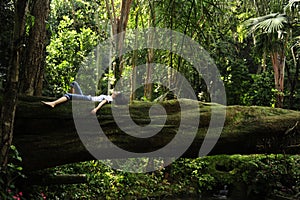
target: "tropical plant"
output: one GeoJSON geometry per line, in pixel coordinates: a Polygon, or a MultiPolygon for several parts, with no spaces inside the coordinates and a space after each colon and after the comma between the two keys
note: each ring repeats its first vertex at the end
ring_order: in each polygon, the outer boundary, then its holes
{"type": "Polygon", "coordinates": [[[264,51],[270,54],[270,57],[272,62],[275,82],[275,87],[278,92],[276,104],[276,107],[283,107],[284,87],[284,74],[286,58],[286,52],[285,54],[286,48],[288,35],[287,30],[289,23],[289,21],[286,15],[287,14],[273,13],[260,17],[252,18],[247,21],[247,25],[249,29],[249,34],[254,34],[254,38],[260,37],[260,41],[264,51]]]}
{"type": "MultiPolygon", "coordinates": [[[[271,10],[268,10],[269,13],[274,12],[270,14],[266,14],[262,16],[252,18],[246,21],[245,25],[247,26],[248,34],[252,36],[254,40],[254,44],[258,47],[257,50],[262,55],[265,57],[266,54],[269,54],[273,68],[275,88],[277,91],[276,107],[283,107],[284,99],[284,90],[285,72],[287,56],[290,46],[294,36],[295,29],[298,25],[298,18],[295,9],[300,0],[290,0],[286,6],[281,2],[276,1],[273,6],[270,5],[271,10]]],[[[263,60],[266,58],[262,58],[263,60]]]]}
{"type": "Polygon", "coordinates": [[[96,47],[98,42],[105,39],[106,37],[104,16],[99,14],[104,7],[96,1],[95,2],[77,1],[53,1],[51,5],[52,9],[53,9],[50,16],[50,29],[52,32],[49,45],[47,47],[46,68],[44,80],[44,95],[53,96],[58,96],[67,91],[69,87],[70,82],[74,80],[78,71],[81,66],[86,64],[84,61],[88,54],[96,47]]]}

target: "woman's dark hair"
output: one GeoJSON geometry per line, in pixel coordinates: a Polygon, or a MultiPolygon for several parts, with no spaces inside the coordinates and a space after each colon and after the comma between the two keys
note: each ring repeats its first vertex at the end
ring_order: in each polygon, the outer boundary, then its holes
{"type": "Polygon", "coordinates": [[[119,105],[123,105],[128,104],[128,101],[125,97],[121,92],[115,92],[116,97],[115,98],[115,103],[119,105]]]}

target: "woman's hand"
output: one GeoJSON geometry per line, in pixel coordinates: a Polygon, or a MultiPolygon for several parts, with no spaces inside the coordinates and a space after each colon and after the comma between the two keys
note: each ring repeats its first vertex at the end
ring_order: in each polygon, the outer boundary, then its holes
{"type": "Polygon", "coordinates": [[[91,114],[96,114],[97,113],[97,109],[95,107],[91,112],[91,114]]]}
{"type": "Polygon", "coordinates": [[[91,113],[92,114],[96,114],[99,109],[106,103],[107,103],[107,100],[104,100],[100,102],[97,107],[92,110],[91,113]]]}

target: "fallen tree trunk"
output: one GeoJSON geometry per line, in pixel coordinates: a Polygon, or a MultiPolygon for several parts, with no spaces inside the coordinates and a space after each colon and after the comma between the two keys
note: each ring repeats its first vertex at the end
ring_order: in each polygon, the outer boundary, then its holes
{"type": "MultiPolygon", "coordinates": [[[[83,144],[78,134],[72,113],[71,103],[66,103],[58,106],[53,109],[41,104],[42,98],[30,97],[20,97],[17,108],[14,135],[14,143],[19,151],[23,159],[22,165],[27,170],[37,170],[69,163],[84,161],[95,159],[83,144]]],[[[226,117],[225,124],[221,136],[209,155],[222,154],[244,154],[267,153],[289,153],[296,154],[300,153],[299,146],[298,121],[300,121],[300,112],[288,110],[263,107],[228,106],[226,109],[226,117]]],[[[167,113],[167,118],[161,131],[153,137],[145,138],[136,138],[127,134],[118,127],[112,115],[111,105],[105,105],[100,111],[97,117],[102,130],[107,138],[120,148],[127,150],[125,151],[140,153],[151,152],[161,148],[168,144],[173,139],[177,132],[180,121],[180,108],[177,101],[169,101],[161,104],[165,109],[167,113]]],[[[211,109],[221,105],[206,104],[199,102],[200,112],[200,122],[198,128],[198,133],[189,148],[183,153],[182,157],[198,157],[199,151],[207,131],[211,115],[211,109]]],[[[154,104],[142,102],[135,102],[130,107],[130,115],[136,123],[142,126],[147,126],[153,119],[155,127],[155,120],[160,121],[163,116],[163,112],[157,112],[150,120],[148,112],[150,107],[154,104]]],[[[100,138],[97,132],[87,132],[84,137],[89,138],[90,144],[96,150],[103,153],[100,156],[101,159],[109,159],[120,158],[120,155],[114,154],[110,151],[112,146],[107,144],[104,139],[100,138]]],[[[88,109],[81,119],[86,126],[90,127],[90,117],[91,115],[88,109]]],[[[195,116],[199,115],[199,111],[191,110],[184,111],[188,113],[188,121],[192,121],[195,116]]],[[[184,104],[188,105],[190,100],[185,100],[184,104]]],[[[184,134],[188,135],[190,134],[187,130],[184,134]]],[[[85,105],[86,101],[79,104],[85,105]]],[[[122,110],[124,106],[118,106],[122,110]]],[[[120,114],[122,120],[122,111],[120,114]]]]}

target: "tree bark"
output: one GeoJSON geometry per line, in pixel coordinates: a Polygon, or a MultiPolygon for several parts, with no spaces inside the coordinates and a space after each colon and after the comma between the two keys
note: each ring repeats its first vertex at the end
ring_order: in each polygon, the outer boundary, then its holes
{"type": "Polygon", "coordinates": [[[275,90],[276,88],[278,92],[276,102],[276,107],[281,108],[283,107],[284,95],[284,79],[285,61],[285,57],[284,52],[275,52],[271,53],[271,58],[273,66],[274,72],[275,86],[275,90]]]}
{"type": "Polygon", "coordinates": [[[115,82],[116,85],[116,83],[121,77],[122,72],[123,68],[123,57],[122,53],[123,49],[123,44],[125,37],[125,32],[126,30],[129,17],[131,4],[132,4],[132,0],[122,0],[121,4],[120,15],[117,17],[115,5],[113,0],[111,0],[111,6],[110,8],[109,0],[106,0],[106,5],[108,14],[110,17],[110,21],[111,21],[113,37],[117,36],[115,42],[114,46],[115,46],[114,52],[115,54],[115,60],[113,66],[115,82]]]}
{"type": "Polygon", "coordinates": [[[25,27],[25,15],[27,7],[27,0],[19,0],[15,2],[14,34],[13,36],[12,53],[11,60],[8,73],[8,78],[6,84],[2,105],[1,112],[1,117],[0,122],[1,126],[0,133],[0,148],[1,152],[0,159],[0,168],[2,167],[6,170],[8,154],[12,142],[13,136],[13,131],[18,91],[19,74],[21,51],[23,47],[23,42],[25,27]]]}
{"type": "MultiPolygon", "coordinates": [[[[133,102],[136,98],[136,94],[137,84],[136,86],[137,78],[137,66],[138,54],[138,50],[134,48],[132,56],[132,73],[130,77],[131,80],[130,85],[130,102],[133,102]]],[[[138,25],[139,18],[139,14],[137,13],[135,17],[135,29],[137,29],[138,25]]],[[[135,34],[135,38],[134,43],[136,48],[137,46],[138,39],[136,35],[135,34]]],[[[134,9],[136,9],[135,6],[134,9]]]]}
{"type": "MultiPolygon", "coordinates": [[[[152,80],[152,75],[153,77],[152,70],[152,66],[151,66],[154,62],[154,49],[152,48],[148,48],[147,54],[146,73],[144,89],[144,97],[149,100],[152,100],[153,85],[152,80]]],[[[149,28],[150,28],[155,26],[155,14],[153,6],[153,2],[150,1],[149,4],[150,10],[149,8],[150,16],[148,20],[148,24],[149,28]]],[[[153,41],[155,37],[155,31],[154,31],[149,34],[148,35],[148,42],[150,47],[153,46],[153,41]]]]}
{"type": "Polygon", "coordinates": [[[20,92],[27,95],[34,95],[41,96],[42,92],[42,86],[44,70],[44,61],[46,42],[47,44],[46,35],[47,35],[46,28],[46,23],[49,15],[50,9],[50,0],[35,0],[33,2],[31,14],[34,18],[33,25],[30,30],[28,43],[26,49],[24,67],[24,71],[22,79],[21,91],[20,92]]]}
{"type": "MultiPolygon", "coordinates": [[[[23,167],[27,170],[34,170],[46,168],[69,163],[91,160],[95,159],[86,149],[79,137],[75,125],[71,107],[71,103],[62,104],[53,109],[40,104],[40,98],[28,97],[18,102],[14,135],[14,142],[18,149],[23,159],[23,167]]],[[[229,106],[228,105],[225,124],[220,138],[210,154],[239,154],[274,153],[300,153],[300,148],[296,146],[300,144],[298,121],[300,121],[300,112],[288,110],[262,107],[253,107],[229,106]]],[[[198,132],[193,142],[187,151],[183,153],[182,157],[188,157],[193,158],[198,156],[200,148],[206,135],[210,120],[212,106],[217,106],[216,109],[221,108],[216,105],[205,104],[199,103],[200,109],[200,113],[192,109],[180,112],[180,107],[176,101],[167,101],[161,104],[165,109],[167,113],[167,118],[165,123],[160,132],[154,136],[149,138],[136,138],[127,134],[120,129],[115,121],[111,111],[111,105],[105,105],[100,111],[98,115],[98,120],[100,125],[106,136],[117,146],[128,151],[137,153],[154,151],[163,147],[170,142],[177,133],[177,130],[181,121],[180,117],[183,112],[188,113],[187,118],[191,123],[194,117],[200,114],[200,122],[198,128],[198,132]]],[[[106,143],[99,135],[99,131],[85,133],[90,141],[89,145],[93,146],[97,151],[101,152],[100,159],[109,159],[120,158],[120,156],[110,153],[111,146],[106,143]]],[[[152,103],[140,102],[136,102],[130,105],[130,115],[135,122],[142,126],[147,126],[150,121],[148,113],[152,103]]],[[[88,126],[93,122],[90,119],[90,109],[82,114],[81,122],[88,126]]],[[[158,113],[151,118],[159,120],[165,116],[158,113]]],[[[123,111],[119,112],[121,119],[126,117],[123,111]]],[[[190,106],[191,100],[185,100],[183,103],[190,106]]],[[[119,110],[125,109],[125,106],[118,105],[119,110]]],[[[186,131],[187,138],[192,133],[186,131]]],[[[86,101],[81,103],[86,106],[86,101]]],[[[178,143],[179,149],[182,143],[178,143]]],[[[190,127],[188,123],[184,126],[190,127]]],[[[126,128],[130,129],[129,124],[126,128]]],[[[155,122],[152,127],[155,128],[155,122]]]]}

